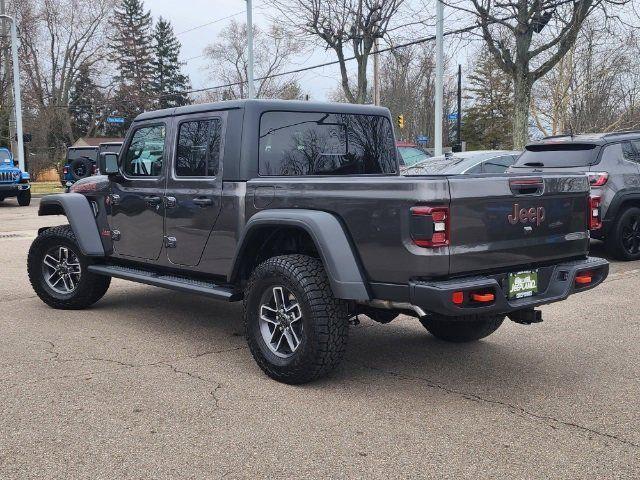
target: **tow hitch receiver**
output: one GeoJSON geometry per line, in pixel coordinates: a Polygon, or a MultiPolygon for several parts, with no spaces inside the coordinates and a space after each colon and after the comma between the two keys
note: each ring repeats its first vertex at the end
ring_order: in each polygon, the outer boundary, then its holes
{"type": "Polygon", "coordinates": [[[542,316],[542,312],[538,310],[532,309],[524,309],[511,312],[508,315],[509,318],[516,323],[527,325],[535,323],[539,323],[543,321],[542,316]]]}

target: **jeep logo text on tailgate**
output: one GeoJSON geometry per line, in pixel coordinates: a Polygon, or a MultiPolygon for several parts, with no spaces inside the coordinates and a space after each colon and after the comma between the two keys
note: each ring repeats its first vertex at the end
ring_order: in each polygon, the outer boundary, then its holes
{"type": "Polygon", "coordinates": [[[515,225],[520,222],[524,224],[529,223],[539,226],[546,218],[545,208],[541,206],[537,207],[532,207],[528,209],[520,207],[517,203],[513,205],[513,212],[507,216],[510,224],[515,225]]]}

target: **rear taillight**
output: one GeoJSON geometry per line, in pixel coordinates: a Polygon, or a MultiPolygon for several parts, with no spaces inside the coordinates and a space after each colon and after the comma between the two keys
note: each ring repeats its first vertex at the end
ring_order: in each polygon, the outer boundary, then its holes
{"type": "Polygon", "coordinates": [[[601,228],[602,224],[600,212],[601,197],[597,196],[589,196],[589,230],[597,230],[601,228]]]}
{"type": "Polygon", "coordinates": [[[69,170],[69,167],[68,166],[64,166],[63,169],[63,174],[66,174],[64,175],[68,174],[69,170]]]}
{"type": "Polygon", "coordinates": [[[418,246],[426,248],[433,248],[449,245],[449,211],[448,207],[437,207],[417,206],[411,208],[411,235],[413,243],[418,246]]]}
{"type": "Polygon", "coordinates": [[[91,173],[92,175],[96,175],[98,170],[97,169],[97,165],[95,164],[92,165],[92,169],[91,173]]]}
{"type": "Polygon", "coordinates": [[[608,179],[608,173],[606,172],[595,172],[593,173],[589,173],[588,176],[591,188],[592,187],[600,187],[606,184],[606,183],[608,179]]]}

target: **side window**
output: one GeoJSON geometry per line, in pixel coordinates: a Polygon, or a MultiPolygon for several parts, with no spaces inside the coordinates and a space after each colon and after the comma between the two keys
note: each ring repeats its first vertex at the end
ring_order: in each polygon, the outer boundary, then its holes
{"type": "Polygon", "coordinates": [[[477,174],[482,173],[482,164],[480,163],[468,169],[465,173],[470,174],[477,174]]]}
{"type": "Polygon", "coordinates": [[[387,118],[381,116],[314,113],[278,112],[267,112],[261,117],[259,152],[259,175],[293,176],[310,175],[341,175],[395,173],[397,158],[391,125],[387,118]]]}
{"type": "Polygon", "coordinates": [[[634,161],[638,163],[640,163],[640,140],[635,140],[631,142],[634,151],[633,154],[635,160],[634,161]]]}
{"type": "Polygon", "coordinates": [[[629,142],[622,142],[608,145],[604,147],[600,163],[604,165],[610,162],[617,163],[623,161],[634,162],[638,162],[635,152],[632,146],[629,142]]]}
{"type": "Polygon", "coordinates": [[[222,129],[222,123],[219,118],[203,120],[182,122],[179,127],[175,171],[177,177],[213,177],[218,174],[220,157],[222,129]]]}
{"type": "Polygon", "coordinates": [[[131,141],[126,152],[124,152],[122,164],[122,170],[124,174],[130,177],[155,177],[161,175],[164,158],[165,140],[165,125],[153,125],[155,126],[141,127],[135,130],[131,141]]]}

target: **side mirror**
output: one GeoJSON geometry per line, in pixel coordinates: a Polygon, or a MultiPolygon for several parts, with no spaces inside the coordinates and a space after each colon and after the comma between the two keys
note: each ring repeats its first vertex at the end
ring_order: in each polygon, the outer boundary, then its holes
{"type": "Polygon", "coordinates": [[[119,173],[118,162],[118,154],[111,152],[105,152],[100,154],[98,162],[99,172],[104,175],[113,175],[119,173]]]}

